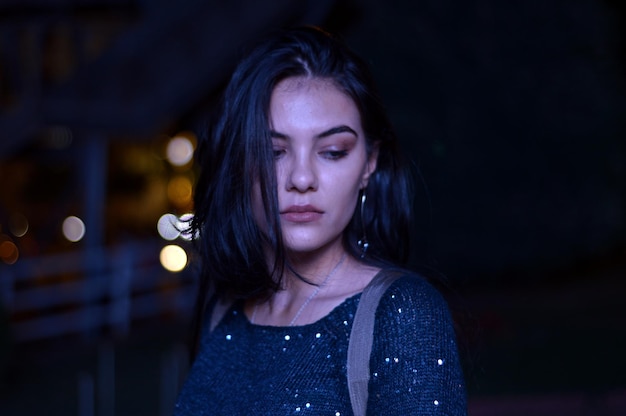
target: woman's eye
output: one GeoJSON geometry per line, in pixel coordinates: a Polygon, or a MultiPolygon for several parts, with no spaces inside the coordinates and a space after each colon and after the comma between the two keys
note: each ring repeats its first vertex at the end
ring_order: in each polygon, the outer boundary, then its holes
{"type": "Polygon", "coordinates": [[[349,153],[345,150],[330,150],[322,152],[322,155],[326,158],[331,160],[335,160],[340,159],[346,156],[349,153]]]}
{"type": "Polygon", "coordinates": [[[278,148],[274,148],[273,150],[274,158],[277,159],[281,157],[285,152],[284,149],[278,148]]]}

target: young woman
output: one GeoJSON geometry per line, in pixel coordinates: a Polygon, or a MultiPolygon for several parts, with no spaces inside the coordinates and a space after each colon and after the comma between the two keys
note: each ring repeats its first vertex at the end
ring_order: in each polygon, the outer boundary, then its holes
{"type": "MultiPolygon", "coordinates": [[[[347,382],[347,352],[352,324],[362,291],[377,273],[403,264],[407,257],[411,210],[408,176],[401,166],[395,137],[364,63],[332,36],[316,28],[301,28],[278,33],[258,45],[237,67],[224,94],[219,113],[199,155],[202,171],[195,193],[196,214],[192,226],[198,234],[198,248],[203,261],[198,306],[197,354],[176,406],[175,415],[282,415],[301,414],[342,416],[353,414],[347,382]],[[230,305],[215,327],[209,326],[216,303],[230,305]]],[[[407,272],[387,289],[376,308],[366,412],[373,415],[465,415],[465,391],[450,314],[440,294],[421,277],[407,272]]]]}

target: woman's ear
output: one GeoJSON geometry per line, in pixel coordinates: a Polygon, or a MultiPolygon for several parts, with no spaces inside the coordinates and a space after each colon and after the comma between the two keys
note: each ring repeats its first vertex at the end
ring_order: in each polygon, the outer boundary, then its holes
{"type": "Polygon", "coordinates": [[[376,170],[379,151],[379,142],[375,142],[373,145],[367,160],[361,183],[361,189],[366,188],[368,184],[369,178],[374,172],[376,170]]]}

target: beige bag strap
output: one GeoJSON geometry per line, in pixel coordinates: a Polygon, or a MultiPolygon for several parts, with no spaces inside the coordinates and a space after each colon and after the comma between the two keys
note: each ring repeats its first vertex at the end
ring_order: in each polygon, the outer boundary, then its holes
{"type": "Polygon", "coordinates": [[[397,270],[381,270],[366,287],[362,293],[355,315],[350,335],[347,356],[347,376],[351,405],[355,416],[365,416],[368,398],[368,387],[370,375],[369,365],[372,347],[376,310],[382,296],[392,283],[400,277],[407,273],[397,270]]]}

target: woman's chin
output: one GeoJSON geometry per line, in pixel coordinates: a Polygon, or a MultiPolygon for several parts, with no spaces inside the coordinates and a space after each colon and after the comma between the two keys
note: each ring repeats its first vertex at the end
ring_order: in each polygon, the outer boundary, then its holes
{"type": "Polygon", "coordinates": [[[299,255],[317,253],[328,250],[340,249],[341,245],[341,238],[327,239],[292,237],[286,236],[284,237],[285,247],[287,252],[299,255]]]}

